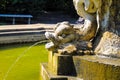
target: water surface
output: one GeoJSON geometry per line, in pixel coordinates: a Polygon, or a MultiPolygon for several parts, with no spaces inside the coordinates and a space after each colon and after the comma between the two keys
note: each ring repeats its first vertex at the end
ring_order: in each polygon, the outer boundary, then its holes
{"type": "Polygon", "coordinates": [[[29,50],[25,52],[25,50],[29,48],[30,46],[34,44],[35,43],[30,43],[32,44],[18,44],[4,45],[0,45],[0,80],[3,80],[5,76],[5,75],[10,67],[20,55],[20,53],[21,55],[24,51],[25,53],[13,67],[8,74],[8,77],[7,75],[6,80],[39,80],[40,74],[40,63],[43,62],[47,62],[47,57],[48,53],[44,46],[44,44],[39,44],[30,48],[29,50]]]}

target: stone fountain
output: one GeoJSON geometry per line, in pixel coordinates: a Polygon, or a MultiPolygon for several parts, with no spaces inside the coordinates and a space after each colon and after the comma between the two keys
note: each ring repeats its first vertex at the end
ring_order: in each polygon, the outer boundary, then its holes
{"type": "Polygon", "coordinates": [[[79,27],[76,27],[76,25],[72,25],[68,22],[63,22],[56,24],[55,28],[53,33],[49,32],[45,33],[46,38],[50,40],[50,42],[46,44],[46,48],[49,50],[48,63],[42,63],[41,66],[41,74],[42,80],[120,80],[120,8],[119,4],[120,0],[73,0],[74,5],[77,12],[79,16],[83,17],[85,21],[83,25],[79,25],[79,27]]]}

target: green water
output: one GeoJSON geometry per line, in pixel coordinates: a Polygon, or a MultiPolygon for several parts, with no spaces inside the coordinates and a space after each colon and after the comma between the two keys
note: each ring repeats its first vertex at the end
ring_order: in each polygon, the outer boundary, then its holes
{"type": "MultiPolygon", "coordinates": [[[[33,47],[27,51],[25,53],[21,59],[20,57],[20,59],[9,72],[7,77],[6,80],[40,80],[40,63],[45,62],[47,62],[47,57],[48,53],[44,46],[44,44],[40,44],[38,45],[37,45],[33,47]]],[[[5,46],[1,45],[0,48],[0,80],[3,80],[5,76],[5,75],[10,67],[20,55],[21,54],[32,45],[35,43],[31,43],[33,44],[24,44],[4,45],[5,46]]]]}

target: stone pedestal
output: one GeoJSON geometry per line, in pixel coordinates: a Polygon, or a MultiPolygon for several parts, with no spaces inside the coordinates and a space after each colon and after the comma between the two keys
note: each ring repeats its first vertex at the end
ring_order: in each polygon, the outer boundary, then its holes
{"type": "Polygon", "coordinates": [[[49,55],[48,59],[49,57],[48,61],[49,59],[48,64],[48,69],[52,71],[54,74],[59,75],[75,75],[75,69],[72,56],[70,55],[60,55],[56,53],[54,55],[51,51],[49,54],[49,55]]]}
{"type": "Polygon", "coordinates": [[[103,58],[95,56],[91,55],[93,56],[88,55],[90,56],[78,56],[64,55],[60,55],[56,53],[53,54],[51,51],[49,54],[49,59],[48,63],[42,63],[41,66],[41,72],[42,80],[120,80],[120,59],[110,58],[103,58]]]}

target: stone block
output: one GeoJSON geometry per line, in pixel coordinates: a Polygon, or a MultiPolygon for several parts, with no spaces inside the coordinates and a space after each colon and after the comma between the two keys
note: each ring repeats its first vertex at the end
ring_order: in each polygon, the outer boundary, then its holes
{"type": "Polygon", "coordinates": [[[40,75],[42,80],[84,80],[79,78],[72,76],[62,76],[53,74],[48,68],[48,64],[46,63],[42,63],[41,66],[41,75],[40,75]]]}
{"type": "MultiPolygon", "coordinates": [[[[85,80],[120,80],[120,59],[118,58],[112,58],[100,57],[93,55],[87,55],[81,56],[75,55],[77,56],[67,55],[61,55],[57,53],[50,53],[49,55],[48,68],[48,72],[49,70],[52,74],[60,76],[73,76],[77,78],[77,77],[81,79],[82,77],[85,80]]],[[[75,79],[71,79],[69,80],[73,80],[75,79]]]]}
{"type": "Polygon", "coordinates": [[[95,56],[74,56],[73,59],[74,62],[77,75],[77,77],[83,78],[85,80],[120,80],[120,59],[112,58],[103,58],[95,56]]]}
{"type": "Polygon", "coordinates": [[[76,75],[74,65],[72,58],[72,56],[70,55],[61,55],[57,53],[55,53],[49,52],[48,59],[48,66],[49,64],[48,69],[54,73],[54,74],[59,75],[76,75]]]}
{"type": "Polygon", "coordinates": [[[73,59],[71,55],[63,55],[55,54],[53,57],[53,73],[57,75],[76,75],[75,67],[73,61],[73,59]]]}
{"type": "Polygon", "coordinates": [[[48,69],[52,71],[53,67],[53,58],[54,54],[51,50],[48,55],[48,66],[49,64],[48,69]]]}

